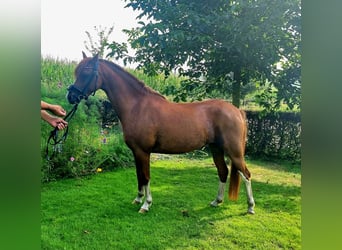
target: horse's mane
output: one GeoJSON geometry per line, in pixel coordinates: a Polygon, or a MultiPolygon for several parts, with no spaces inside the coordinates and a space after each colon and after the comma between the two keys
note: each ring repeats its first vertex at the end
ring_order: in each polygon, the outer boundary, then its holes
{"type": "MultiPolygon", "coordinates": [[[[158,92],[154,90],[148,86],[143,82],[138,79],[130,73],[128,72],[118,65],[110,61],[109,61],[102,59],[98,59],[102,62],[103,62],[113,70],[119,74],[123,75],[127,78],[129,78],[135,83],[134,87],[139,87],[139,89],[151,94],[156,95],[164,99],[166,99],[165,96],[162,95],[158,92]]],[[[128,81],[131,83],[132,81],[128,81]]]]}

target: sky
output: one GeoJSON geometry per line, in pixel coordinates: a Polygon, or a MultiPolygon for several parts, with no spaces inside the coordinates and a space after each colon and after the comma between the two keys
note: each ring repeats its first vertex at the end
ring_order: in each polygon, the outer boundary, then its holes
{"type": "Polygon", "coordinates": [[[43,57],[50,56],[54,58],[78,61],[82,60],[82,50],[89,54],[84,45],[84,41],[89,41],[85,31],[96,37],[96,33],[94,26],[110,29],[108,28],[115,26],[109,40],[114,40],[117,42],[125,42],[127,37],[122,31],[122,29],[129,29],[135,27],[139,27],[135,18],[140,13],[131,9],[123,7],[127,4],[122,0],[99,0],[93,1],[85,0],[81,1],[59,0],[45,0],[41,2],[41,54],[43,57]]]}

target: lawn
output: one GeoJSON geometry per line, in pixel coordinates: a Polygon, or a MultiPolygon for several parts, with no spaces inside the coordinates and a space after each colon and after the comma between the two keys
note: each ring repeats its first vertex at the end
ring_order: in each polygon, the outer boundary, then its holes
{"type": "Polygon", "coordinates": [[[153,155],[151,165],[151,189],[154,203],[147,214],[138,214],[139,206],[131,204],[136,195],[137,189],[135,168],[119,168],[112,172],[104,172],[84,178],[62,180],[41,185],[41,249],[48,249],[301,249],[301,181],[300,166],[282,163],[274,163],[259,161],[248,161],[248,167],[252,174],[253,191],[256,204],[254,216],[246,214],[247,207],[245,190],[242,184],[239,199],[235,202],[229,201],[226,194],[224,203],[215,209],[208,204],[217,196],[218,178],[211,159],[190,159],[185,157],[153,155]]]}

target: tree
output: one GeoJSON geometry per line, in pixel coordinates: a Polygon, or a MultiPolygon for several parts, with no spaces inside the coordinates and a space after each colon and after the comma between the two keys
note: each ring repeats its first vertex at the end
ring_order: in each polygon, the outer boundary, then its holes
{"type": "MultiPolygon", "coordinates": [[[[240,107],[241,88],[255,79],[262,82],[268,79],[278,90],[278,104],[282,101],[297,102],[299,97],[292,98],[294,87],[288,83],[290,74],[295,87],[300,86],[300,0],[286,0],[282,1],[264,0],[238,0],[234,1],[220,0],[126,0],[127,6],[142,13],[136,19],[147,18],[147,22],[139,21],[140,27],[125,31],[129,36],[129,43],[136,52],[135,57],[128,57],[127,61],[134,61],[149,74],[164,72],[167,76],[174,69],[180,74],[189,77],[189,89],[203,89],[206,94],[215,90],[222,93],[231,90],[233,105],[240,107]],[[284,66],[280,69],[276,67],[281,61],[284,66]]],[[[111,55],[119,54],[119,51],[112,50],[111,55]]]]}
{"type": "Polygon", "coordinates": [[[94,25],[94,29],[96,33],[98,41],[94,41],[93,37],[90,33],[89,31],[85,31],[89,41],[84,41],[84,43],[86,50],[90,52],[93,56],[97,54],[99,54],[99,58],[103,58],[106,48],[109,44],[108,39],[109,41],[109,37],[114,30],[114,26],[109,27],[108,31],[107,32],[107,28],[104,28],[100,25],[99,27],[95,26],[94,25]]]}

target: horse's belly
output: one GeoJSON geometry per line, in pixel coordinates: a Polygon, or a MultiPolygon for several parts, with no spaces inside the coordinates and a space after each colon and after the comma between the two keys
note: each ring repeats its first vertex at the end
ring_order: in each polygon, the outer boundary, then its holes
{"type": "Polygon", "coordinates": [[[207,144],[206,139],[205,139],[201,136],[193,136],[185,135],[180,137],[178,136],[170,136],[158,138],[152,150],[155,153],[159,153],[176,154],[189,152],[198,149],[200,149],[207,144]]]}

